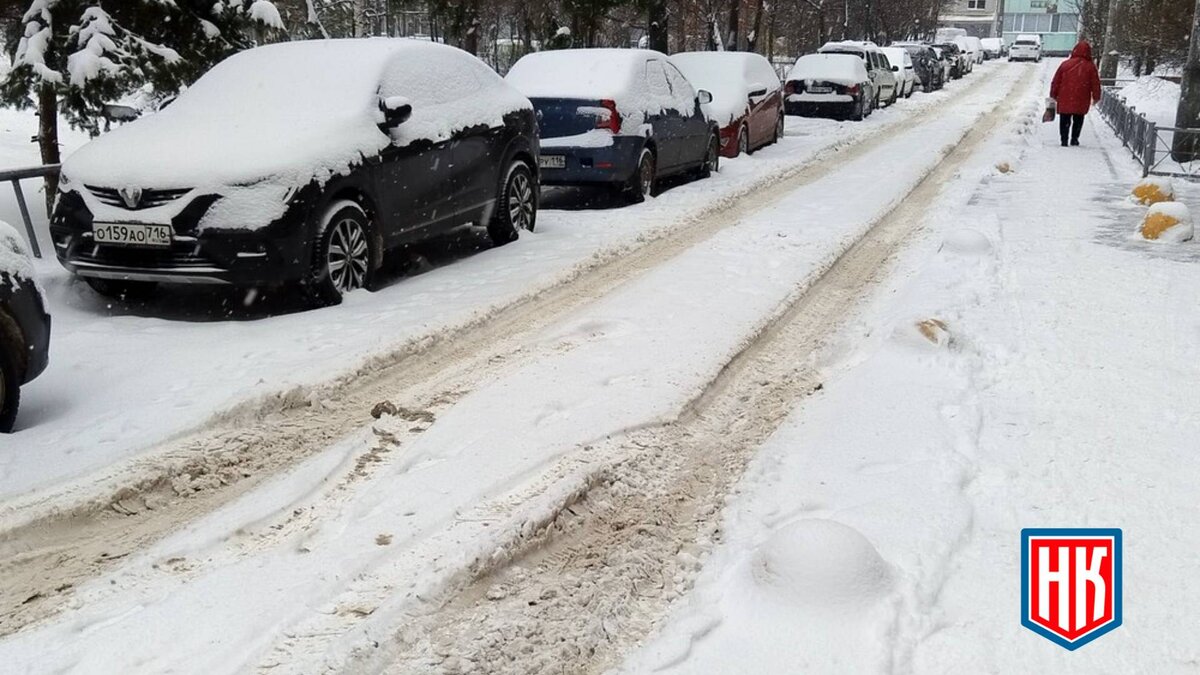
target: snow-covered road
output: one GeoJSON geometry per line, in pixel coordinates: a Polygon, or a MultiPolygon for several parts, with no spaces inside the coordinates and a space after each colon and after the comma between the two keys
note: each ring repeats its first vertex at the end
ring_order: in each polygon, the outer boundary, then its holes
{"type": "MultiPolygon", "coordinates": [[[[1200,316],[1194,290],[1200,287],[1200,250],[1195,243],[1167,247],[1130,237],[1144,210],[1126,199],[1140,174],[1098,115],[1089,116],[1082,148],[1060,149],[1053,125],[1041,125],[1037,93],[1005,129],[994,136],[930,206],[928,228],[901,258],[887,288],[826,350],[822,392],[806,400],[757,455],[723,521],[724,538],[664,628],[624,665],[627,672],[998,672],[1194,672],[1200,657],[1194,638],[1200,622],[1188,609],[1200,601],[1200,587],[1190,573],[1200,551],[1193,456],[1200,435],[1195,386],[1200,379],[1200,316]],[[1020,530],[1029,527],[1119,527],[1125,532],[1124,625],[1077,651],[1068,651],[1021,627],[1020,530]]],[[[1196,205],[1197,189],[1180,185],[1185,200],[1196,205]]]]}
{"type": "MultiPolygon", "coordinates": [[[[263,461],[275,477],[191,523],[204,510],[126,493],[116,504],[128,517],[82,511],[24,543],[77,527],[104,535],[82,551],[96,556],[62,589],[51,570],[19,577],[39,594],[28,602],[61,613],[0,641],[0,659],[21,669],[234,671],[258,664],[286,673],[398,657],[394,649],[373,651],[369,645],[388,644],[409,613],[427,611],[424,600],[460,587],[555,515],[611,457],[594,448],[607,437],[679,417],[724,368],[882,216],[892,211],[974,126],[1007,100],[1029,68],[992,66],[946,94],[919,98],[878,118],[891,128],[816,165],[803,166],[817,153],[872,132],[873,127],[804,122],[792,126],[785,144],[727,165],[719,179],[679,187],[644,206],[610,211],[545,212],[538,235],[398,282],[381,293],[359,295],[337,309],[236,321],[198,321],[190,308],[174,320],[139,315],[173,311],[170,299],[148,308],[114,307],[110,316],[60,275],[48,281],[68,346],[62,378],[29,390],[35,426],[13,437],[32,452],[5,454],[6,523],[16,524],[121,483],[129,466],[66,484],[86,471],[130,458],[235,402],[259,401],[211,423],[227,441],[248,420],[284,436],[297,406],[350,421],[343,434],[318,438],[317,450],[286,470],[263,461]],[[582,292],[552,307],[550,323],[521,325],[485,361],[454,370],[454,363],[429,365],[425,406],[370,420],[368,409],[338,410],[337,389],[312,387],[352,369],[336,386],[345,386],[429,336],[457,336],[466,325],[478,333],[516,301],[578,277],[582,292]],[[584,284],[598,260],[636,262],[599,287],[584,284]],[[98,357],[94,346],[119,329],[128,339],[114,364],[98,357]],[[184,525],[148,547],[164,530],[139,530],[141,522],[173,523],[184,525]],[[305,385],[299,396],[277,397],[282,385],[305,385]],[[60,396],[62,418],[51,422],[54,406],[40,404],[60,396]],[[637,250],[668,253],[660,259],[637,259],[637,250]],[[161,388],[165,371],[181,378],[161,388]]],[[[413,396],[398,372],[389,385],[403,405],[413,396]]],[[[20,554],[23,541],[9,542],[4,550],[20,554]]]]}

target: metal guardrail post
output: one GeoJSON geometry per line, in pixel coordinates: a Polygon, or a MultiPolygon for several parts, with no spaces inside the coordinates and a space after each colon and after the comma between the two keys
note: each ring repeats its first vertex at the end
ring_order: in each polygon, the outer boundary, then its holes
{"type": "Polygon", "coordinates": [[[1157,143],[1157,128],[1156,123],[1148,120],[1146,128],[1146,138],[1144,139],[1143,154],[1143,178],[1149,175],[1150,170],[1154,165],[1157,143]]]}
{"type": "Polygon", "coordinates": [[[20,186],[20,179],[12,177],[11,181],[30,245],[34,256],[41,259],[41,254],[40,249],[25,199],[20,186]]]}

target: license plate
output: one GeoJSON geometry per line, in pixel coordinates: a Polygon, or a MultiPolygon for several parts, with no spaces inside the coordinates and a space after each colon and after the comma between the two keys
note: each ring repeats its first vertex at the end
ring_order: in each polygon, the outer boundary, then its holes
{"type": "Polygon", "coordinates": [[[167,247],[171,246],[172,232],[170,225],[114,223],[94,223],[93,228],[93,238],[95,242],[101,244],[134,246],[167,247]]]}
{"type": "Polygon", "coordinates": [[[541,155],[539,158],[539,168],[545,168],[558,169],[565,168],[565,156],[557,155],[541,155]]]}

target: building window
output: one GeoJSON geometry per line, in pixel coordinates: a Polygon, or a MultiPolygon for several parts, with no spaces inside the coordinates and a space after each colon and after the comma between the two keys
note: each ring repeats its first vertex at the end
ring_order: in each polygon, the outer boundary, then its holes
{"type": "Polygon", "coordinates": [[[982,10],[986,9],[986,4],[987,0],[967,0],[967,8],[975,10],[982,10]]]}
{"type": "Polygon", "coordinates": [[[1060,32],[1071,33],[1078,32],[1078,14],[1058,14],[1059,24],[1056,31],[1060,32]]]}

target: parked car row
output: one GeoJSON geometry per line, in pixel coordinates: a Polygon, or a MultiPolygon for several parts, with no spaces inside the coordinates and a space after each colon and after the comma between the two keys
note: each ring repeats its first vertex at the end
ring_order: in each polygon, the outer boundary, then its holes
{"type": "Polygon", "coordinates": [[[65,160],[50,228],[57,257],[65,267],[104,296],[146,296],[161,284],[211,284],[298,287],[316,304],[336,304],[347,291],[371,286],[386,251],[467,226],[482,226],[498,246],[535,227],[542,185],[612,185],[636,202],[653,192],[661,179],[682,174],[705,177],[718,169],[720,155],[732,157],[778,140],[783,133],[782,86],[767,60],[755,54],[719,53],[666,55],[648,50],[612,49],[563,50],[526,55],[504,79],[475,57],[438,43],[396,39],[292,41],[243,51],[215,66],[168,106],[95,139],[65,160]]]}
{"type": "Polygon", "coordinates": [[[800,57],[787,76],[784,86],[784,104],[787,114],[857,120],[862,120],[875,110],[911,96],[918,89],[928,93],[942,88],[947,81],[964,77],[984,58],[982,49],[975,50],[979,39],[959,37],[954,42],[935,44],[897,42],[882,48],[872,42],[844,41],[827,43],[815,53],[800,57]]]}

